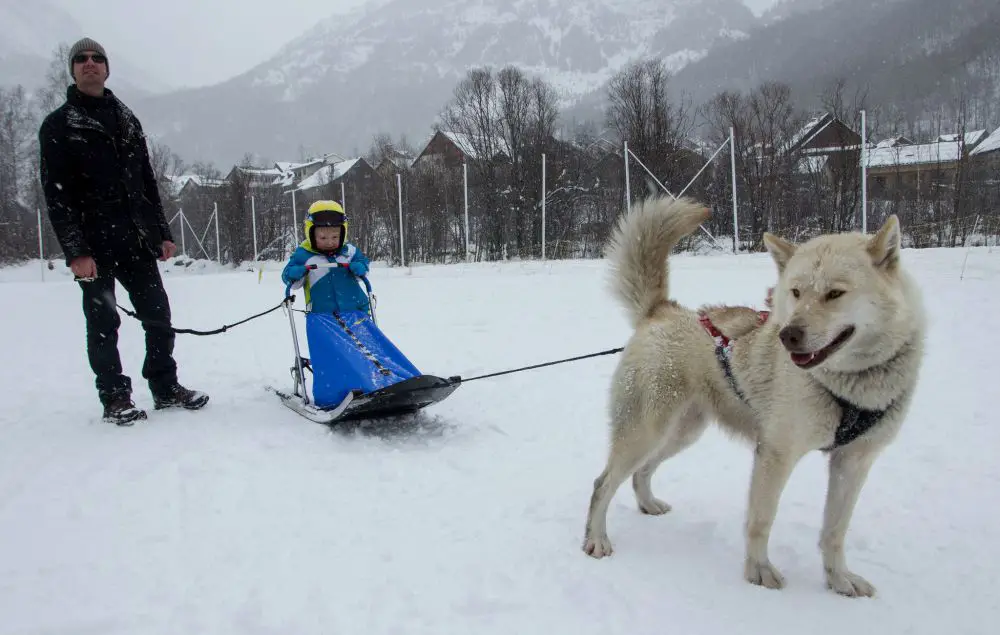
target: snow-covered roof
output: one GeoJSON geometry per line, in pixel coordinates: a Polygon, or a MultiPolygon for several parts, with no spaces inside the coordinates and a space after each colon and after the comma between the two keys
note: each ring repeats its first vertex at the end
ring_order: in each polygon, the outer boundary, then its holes
{"type": "MultiPolygon", "coordinates": [[[[988,131],[984,129],[964,133],[964,142],[966,146],[974,146],[981,141],[988,135],[988,131]]],[[[937,139],[937,141],[943,141],[947,142],[959,140],[960,135],[958,132],[953,134],[946,134],[940,135],[937,139]]]]}
{"type": "Polygon", "coordinates": [[[207,178],[199,175],[184,174],[186,175],[178,175],[166,177],[178,186],[178,192],[186,186],[189,182],[196,186],[203,187],[220,187],[225,185],[225,181],[220,179],[207,178]]]}
{"type": "Polygon", "coordinates": [[[260,178],[267,177],[273,177],[280,176],[281,174],[278,168],[274,167],[268,168],[263,168],[236,166],[235,169],[248,175],[260,178]]]}
{"type": "Polygon", "coordinates": [[[827,113],[823,113],[807,121],[788,141],[786,148],[792,148],[805,144],[821,132],[833,122],[834,118],[827,113]]]}
{"type": "Polygon", "coordinates": [[[386,156],[380,161],[379,165],[388,162],[400,170],[405,170],[412,166],[414,158],[409,155],[401,153],[394,153],[396,154],[386,156]]]}
{"type": "Polygon", "coordinates": [[[323,186],[340,178],[362,159],[356,158],[324,166],[308,177],[302,180],[296,190],[301,191],[323,186]]]}
{"type": "Polygon", "coordinates": [[[908,165],[933,164],[955,162],[959,160],[961,150],[959,141],[943,141],[923,144],[902,145],[894,147],[877,147],[869,149],[867,153],[867,164],[868,168],[890,167],[908,165]]]}
{"type": "MultiPolygon", "coordinates": [[[[475,159],[479,158],[473,139],[470,135],[464,133],[442,130],[439,132],[451,141],[464,155],[470,159],[475,159]]],[[[510,153],[505,139],[498,135],[493,141],[493,146],[498,149],[498,153],[509,157],[510,153]]],[[[437,133],[438,132],[434,132],[424,145],[424,149],[437,133]]]]}
{"type": "MultiPolygon", "coordinates": [[[[478,158],[474,143],[472,137],[466,134],[450,131],[442,131],[443,134],[459,147],[466,156],[472,159],[478,158]]],[[[499,153],[510,156],[506,142],[502,137],[496,137],[493,141],[493,145],[497,148],[499,153]]]]}
{"type": "Polygon", "coordinates": [[[972,155],[979,155],[1000,150],[1000,128],[997,128],[970,153],[972,155]]]}
{"type": "Polygon", "coordinates": [[[902,145],[911,145],[912,141],[904,136],[895,136],[878,142],[875,146],[877,148],[883,148],[894,147],[902,145]]]}

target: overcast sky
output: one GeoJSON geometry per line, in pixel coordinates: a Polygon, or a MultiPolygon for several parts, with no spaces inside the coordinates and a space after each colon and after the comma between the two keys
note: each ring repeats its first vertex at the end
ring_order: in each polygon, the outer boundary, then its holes
{"type": "MultiPolygon", "coordinates": [[[[325,17],[363,4],[366,0],[151,0],[55,0],[79,22],[89,36],[103,43],[112,59],[117,52],[126,55],[136,65],[175,87],[207,85],[228,79],[271,57],[279,48],[325,17]]],[[[744,0],[745,4],[758,13],[777,0],[744,0]]]]}

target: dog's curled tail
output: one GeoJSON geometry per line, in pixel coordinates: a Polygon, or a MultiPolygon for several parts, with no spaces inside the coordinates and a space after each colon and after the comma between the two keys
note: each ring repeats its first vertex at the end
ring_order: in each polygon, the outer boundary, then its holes
{"type": "Polygon", "coordinates": [[[612,232],[606,251],[611,267],[613,293],[627,310],[633,326],[651,314],[659,305],[668,301],[668,274],[667,259],[669,254],[682,238],[690,234],[711,216],[711,210],[689,198],[671,199],[656,196],[634,204],[629,212],[621,217],[612,232]]]}

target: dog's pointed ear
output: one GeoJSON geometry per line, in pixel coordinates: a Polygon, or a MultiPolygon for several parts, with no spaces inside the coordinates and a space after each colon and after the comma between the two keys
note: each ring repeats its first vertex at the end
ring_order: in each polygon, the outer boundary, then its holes
{"type": "Polygon", "coordinates": [[[898,216],[893,213],[885,222],[878,232],[869,239],[867,248],[876,267],[891,271],[896,269],[900,259],[901,243],[901,234],[898,216]]]}
{"type": "Polygon", "coordinates": [[[766,248],[775,262],[779,271],[783,271],[788,262],[794,254],[796,250],[796,246],[792,243],[785,240],[769,232],[764,232],[763,239],[766,248]]]}

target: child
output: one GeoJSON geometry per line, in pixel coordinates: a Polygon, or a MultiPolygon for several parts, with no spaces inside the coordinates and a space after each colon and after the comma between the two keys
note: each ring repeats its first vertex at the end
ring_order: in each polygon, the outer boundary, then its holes
{"type": "Polygon", "coordinates": [[[366,275],[369,269],[369,261],[355,245],[347,242],[348,219],[341,205],[333,200],[319,200],[311,205],[304,220],[305,239],[292,254],[282,273],[283,282],[297,288],[304,285],[306,310],[323,313],[337,313],[351,311],[369,311],[369,299],[355,278],[366,275]],[[306,264],[322,264],[337,263],[335,267],[306,268],[306,264]]]}

